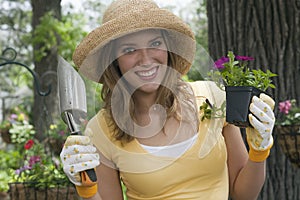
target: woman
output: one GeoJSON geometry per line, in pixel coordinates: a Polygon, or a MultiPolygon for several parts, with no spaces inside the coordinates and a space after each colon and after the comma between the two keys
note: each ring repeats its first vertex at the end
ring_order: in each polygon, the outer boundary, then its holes
{"type": "Polygon", "coordinates": [[[219,118],[201,121],[199,106],[205,101],[220,107],[225,99],[225,94],[213,82],[203,81],[185,83],[181,78],[190,68],[195,52],[195,42],[193,33],[185,23],[173,14],[160,8],[150,0],[117,0],[112,3],[105,12],[102,25],[90,33],[76,48],[73,58],[81,73],[93,80],[103,84],[102,94],[104,106],[89,122],[84,136],[69,136],[61,153],[65,173],[75,185],[80,196],[87,199],[123,199],[121,181],[127,187],[127,199],[226,199],[230,196],[235,199],[256,199],[265,180],[265,161],[273,144],[272,131],[275,119],[272,109],[274,102],[271,98],[265,95],[254,97],[249,108],[252,113],[248,116],[253,127],[245,129],[250,149],[248,153],[241,136],[239,128],[226,123],[224,118],[219,118]],[[98,181],[86,184],[82,171],[95,168],[98,181]]]}

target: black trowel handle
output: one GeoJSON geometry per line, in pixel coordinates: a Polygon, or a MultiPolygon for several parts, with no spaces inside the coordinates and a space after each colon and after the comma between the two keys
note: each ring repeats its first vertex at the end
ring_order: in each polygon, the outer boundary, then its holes
{"type": "Polygon", "coordinates": [[[97,178],[96,173],[94,169],[90,169],[86,170],[82,172],[80,172],[81,180],[83,186],[92,186],[96,184],[97,184],[97,178]]]}

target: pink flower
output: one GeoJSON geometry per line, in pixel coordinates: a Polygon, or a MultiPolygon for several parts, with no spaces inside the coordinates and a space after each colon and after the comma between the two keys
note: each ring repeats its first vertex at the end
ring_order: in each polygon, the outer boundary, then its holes
{"type": "Polygon", "coordinates": [[[280,102],[279,105],[279,109],[281,113],[288,114],[291,108],[291,101],[289,100],[285,100],[287,101],[280,102]]]}
{"type": "Polygon", "coordinates": [[[222,57],[216,61],[215,62],[215,67],[218,69],[223,69],[225,67],[224,64],[225,63],[229,62],[229,58],[224,56],[222,57]]]}
{"type": "Polygon", "coordinates": [[[31,167],[35,164],[41,161],[41,160],[40,156],[31,156],[29,162],[29,166],[31,167]]]}
{"type": "Polygon", "coordinates": [[[60,132],[59,130],[59,135],[62,136],[66,135],[65,134],[65,133],[62,129],[60,132]]]}

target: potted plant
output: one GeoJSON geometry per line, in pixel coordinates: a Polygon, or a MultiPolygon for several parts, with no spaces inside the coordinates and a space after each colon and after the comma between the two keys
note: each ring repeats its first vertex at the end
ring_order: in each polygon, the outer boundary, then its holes
{"type": "Polygon", "coordinates": [[[22,164],[16,169],[10,169],[9,173],[11,178],[9,185],[10,185],[10,195],[11,199],[57,199],[59,196],[59,199],[74,199],[74,197],[77,197],[76,192],[74,188],[70,183],[68,179],[63,172],[62,167],[60,163],[59,158],[55,157],[51,157],[46,154],[43,144],[33,139],[29,139],[24,145],[23,160],[22,164]]]}
{"type": "Polygon", "coordinates": [[[254,58],[246,56],[235,56],[233,52],[229,50],[227,57],[222,57],[216,61],[214,67],[216,68],[208,73],[209,77],[218,84],[220,88],[225,89],[226,93],[226,121],[237,126],[242,127],[246,127],[250,126],[248,117],[249,109],[248,109],[251,102],[252,97],[266,91],[269,88],[275,88],[275,86],[272,82],[271,78],[277,76],[277,75],[268,70],[265,72],[261,70],[250,69],[247,65],[249,61],[254,60],[254,58]]]}
{"type": "Polygon", "coordinates": [[[294,166],[298,167],[299,169],[300,165],[300,107],[296,105],[298,104],[297,103],[295,99],[290,99],[292,100],[287,100],[280,102],[278,106],[279,114],[276,121],[276,133],[278,134],[278,138],[279,144],[282,150],[294,166]]]}

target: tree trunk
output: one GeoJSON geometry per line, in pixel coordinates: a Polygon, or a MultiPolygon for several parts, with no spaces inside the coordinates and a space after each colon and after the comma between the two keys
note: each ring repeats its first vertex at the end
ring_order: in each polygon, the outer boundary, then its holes
{"type": "MultiPolygon", "coordinates": [[[[209,52],[213,59],[226,55],[227,51],[232,50],[235,54],[255,57],[252,68],[259,68],[263,70],[268,69],[275,73],[279,76],[273,79],[277,89],[268,90],[268,93],[278,102],[289,99],[296,99],[299,106],[300,98],[300,87],[295,86],[300,82],[300,0],[270,0],[266,1],[258,0],[207,0],[208,29],[209,45],[209,52]]],[[[283,200],[296,200],[300,199],[300,172],[299,168],[293,167],[282,152],[278,144],[277,137],[278,134],[275,129],[274,134],[275,143],[270,156],[267,162],[267,175],[264,187],[260,195],[259,199],[268,200],[274,199],[283,200]]],[[[277,115],[277,108],[275,109],[277,115]]]]}
{"type": "MultiPolygon", "coordinates": [[[[37,138],[41,140],[45,137],[45,133],[49,127],[49,122],[52,122],[52,118],[58,116],[58,111],[57,84],[56,78],[57,64],[57,47],[52,47],[45,57],[40,60],[34,59],[35,71],[39,77],[41,81],[41,91],[48,91],[48,85],[51,85],[51,93],[47,96],[41,96],[35,92],[34,96],[33,119],[37,134],[37,138]]],[[[36,27],[40,24],[40,18],[46,14],[47,12],[51,11],[54,16],[59,19],[61,18],[61,0],[31,0],[32,10],[32,26],[34,31],[36,27]]],[[[45,44],[35,44],[34,47],[34,51],[39,51],[40,47],[45,44]]],[[[47,38],[44,39],[47,40],[47,38]]]]}

